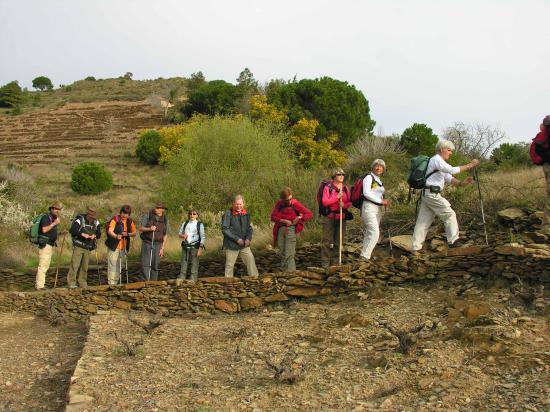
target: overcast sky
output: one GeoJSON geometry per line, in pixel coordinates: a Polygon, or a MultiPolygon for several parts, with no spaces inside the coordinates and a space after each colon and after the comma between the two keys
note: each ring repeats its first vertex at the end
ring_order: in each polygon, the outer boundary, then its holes
{"type": "Polygon", "coordinates": [[[100,78],[117,77],[130,70],[136,79],[182,76],[201,70],[209,80],[220,79],[233,82],[244,67],[248,67],[260,82],[275,78],[314,78],[326,75],[353,84],[365,94],[377,125],[375,131],[386,134],[400,133],[413,123],[427,123],[437,134],[457,121],[486,123],[503,128],[510,141],[526,141],[535,136],[542,118],[550,112],[550,0],[339,0],[216,1],[150,0],[0,0],[0,85],[15,80],[29,88],[34,77],[45,74],[56,84],[69,84],[90,75],[100,78]]]}

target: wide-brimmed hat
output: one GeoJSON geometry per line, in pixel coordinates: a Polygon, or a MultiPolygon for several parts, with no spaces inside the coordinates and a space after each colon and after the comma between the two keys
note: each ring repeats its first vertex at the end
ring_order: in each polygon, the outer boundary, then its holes
{"type": "Polygon", "coordinates": [[[166,206],[161,202],[157,202],[154,207],[156,209],[162,209],[167,210],[166,206]]]}
{"type": "Polygon", "coordinates": [[[97,214],[96,210],[88,207],[86,214],[89,217],[93,219],[95,219],[97,218],[97,214]]]}
{"type": "Polygon", "coordinates": [[[62,206],[60,202],[56,200],[56,201],[51,202],[49,209],[55,209],[62,210],[62,206]]]}

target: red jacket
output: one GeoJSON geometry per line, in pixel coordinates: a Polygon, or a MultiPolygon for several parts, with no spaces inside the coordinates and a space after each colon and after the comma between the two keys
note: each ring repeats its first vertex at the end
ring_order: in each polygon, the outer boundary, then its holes
{"type": "MultiPolygon", "coordinates": [[[[339,202],[338,195],[339,191],[335,183],[333,181],[330,185],[326,185],[323,192],[322,201],[323,206],[328,207],[331,211],[328,215],[329,218],[334,219],[340,219],[339,206],[339,202]]],[[[348,187],[344,183],[342,187],[343,189],[342,197],[343,205],[343,212],[352,206],[351,199],[351,194],[348,187]]],[[[345,219],[345,213],[343,213],[343,219],[345,219]]]]}
{"type": "Polygon", "coordinates": [[[274,246],[276,243],[278,231],[280,227],[285,226],[280,221],[283,219],[292,221],[299,215],[302,217],[295,226],[295,233],[297,234],[303,230],[304,226],[304,222],[312,218],[313,213],[304,206],[297,200],[293,198],[288,206],[282,199],[277,201],[271,213],[271,219],[275,224],[273,230],[273,242],[274,246]]]}

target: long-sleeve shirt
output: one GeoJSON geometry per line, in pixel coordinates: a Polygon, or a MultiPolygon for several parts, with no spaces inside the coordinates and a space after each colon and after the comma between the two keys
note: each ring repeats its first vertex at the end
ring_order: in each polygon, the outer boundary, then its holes
{"type": "MultiPolygon", "coordinates": [[[[339,207],[340,209],[338,196],[339,190],[337,186],[334,182],[330,182],[332,183],[326,185],[323,191],[322,202],[323,206],[328,207],[330,211],[327,217],[333,219],[340,219],[339,207]]],[[[352,206],[351,199],[351,194],[348,187],[342,183],[342,194],[343,210],[344,212],[342,217],[345,218],[345,211],[352,206]]]]}
{"type": "Polygon", "coordinates": [[[239,250],[245,248],[236,242],[240,239],[251,241],[253,230],[250,221],[250,216],[248,213],[242,214],[233,214],[232,209],[228,209],[223,215],[221,225],[222,232],[224,236],[223,247],[230,250],[239,250]]]}
{"type": "Polygon", "coordinates": [[[363,195],[366,200],[381,206],[384,195],[385,189],[379,177],[371,173],[363,179],[363,195]]]}
{"type": "Polygon", "coordinates": [[[205,235],[204,224],[198,224],[199,220],[189,220],[182,223],[179,232],[180,235],[187,234],[186,242],[189,244],[194,244],[200,241],[200,246],[204,247],[205,241],[205,235]]]}
{"type": "Polygon", "coordinates": [[[451,184],[452,179],[452,175],[456,174],[460,172],[460,167],[454,167],[449,164],[438,154],[430,158],[426,172],[426,177],[435,170],[438,172],[433,173],[426,181],[426,187],[433,186],[439,186],[442,191],[445,183],[451,184]]]}
{"type": "Polygon", "coordinates": [[[286,225],[280,222],[282,219],[292,221],[297,217],[301,215],[301,219],[294,225],[296,234],[300,233],[304,227],[304,222],[312,218],[314,214],[297,200],[293,198],[288,205],[284,200],[277,201],[271,213],[271,219],[275,224],[273,230],[273,242],[276,243],[277,236],[279,228],[286,225]]]}

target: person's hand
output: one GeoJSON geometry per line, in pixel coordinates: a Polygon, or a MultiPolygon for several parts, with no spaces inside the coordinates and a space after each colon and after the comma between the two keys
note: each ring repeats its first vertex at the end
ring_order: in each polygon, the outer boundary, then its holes
{"type": "Polygon", "coordinates": [[[289,220],[285,219],[281,219],[280,222],[281,223],[284,225],[289,226],[293,223],[289,220]]]}
{"type": "Polygon", "coordinates": [[[342,190],[338,191],[337,198],[341,200],[342,198],[342,191],[340,191],[342,190]]]}
{"type": "Polygon", "coordinates": [[[202,255],[202,247],[199,247],[197,251],[197,257],[203,256],[202,255]]]}
{"type": "Polygon", "coordinates": [[[52,223],[54,226],[60,224],[60,220],[59,217],[56,217],[56,218],[52,223]]]}
{"type": "Polygon", "coordinates": [[[478,159],[473,159],[470,163],[471,168],[474,168],[478,166],[480,162],[479,161],[478,159]]]}
{"type": "Polygon", "coordinates": [[[292,222],[292,225],[296,225],[302,218],[302,216],[301,215],[297,216],[292,222]]]}
{"type": "Polygon", "coordinates": [[[251,242],[250,241],[249,239],[246,239],[244,243],[245,245],[245,247],[249,247],[251,242]]]}
{"type": "Polygon", "coordinates": [[[159,252],[159,256],[162,257],[163,257],[164,253],[164,249],[165,248],[161,247],[159,252]]]}
{"type": "Polygon", "coordinates": [[[120,234],[124,237],[127,237],[128,235],[129,234],[125,231],[124,231],[120,234]]]}
{"type": "Polygon", "coordinates": [[[244,246],[245,243],[243,239],[238,239],[237,242],[239,246],[244,246]]]}
{"type": "Polygon", "coordinates": [[[187,239],[188,238],[188,234],[182,234],[182,236],[180,236],[184,239],[187,239]]]}
{"type": "Polygon", "coordinates": [[[156,226],[152,226],[148,229],[150,229],[150,231],[156,231],[157,227],[156,226]]]}
{"type": "Polygon", "coordinates": [[[470,184],[474,183],[474,178],[470,176],[470,177],[464,179],[461,183],[461,185],[465,186],[470,184]]]}
{"type": "Polygon", "coordinates": [[[381,204],[386,207],[388,207],[390,204],[391,203],[390,200],[386,199],[382,199],[381,204]]]}
{"type": "Polygon", "coordinates": [[[115,237],[119,240],[121,240],[122,239],[122,235],[120,234],[119,234],[115,237]]]}

